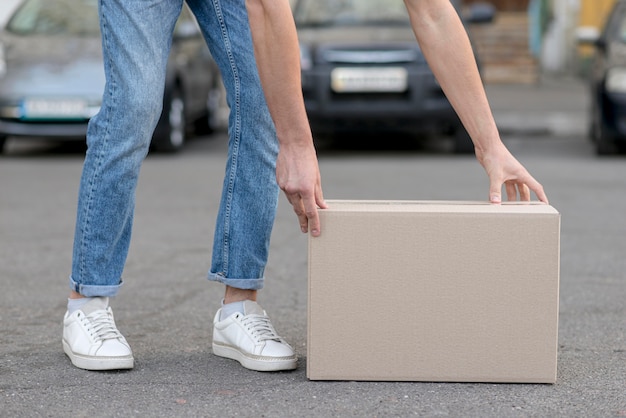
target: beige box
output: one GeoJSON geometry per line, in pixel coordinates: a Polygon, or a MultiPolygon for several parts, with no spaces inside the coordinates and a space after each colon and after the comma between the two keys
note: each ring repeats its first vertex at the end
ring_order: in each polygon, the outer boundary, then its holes
{"type": "Polygon", "coordinates": [[[380,201],[338,201],[328,201],[329,208],[321,211],[322,235],[309,241],[307,377],[313,380],[363,380],[552,383],[556,382],[560,251],[560,214],[551,206],[539,203],[505,203],[496,206],[485,202],[380,201]]]}

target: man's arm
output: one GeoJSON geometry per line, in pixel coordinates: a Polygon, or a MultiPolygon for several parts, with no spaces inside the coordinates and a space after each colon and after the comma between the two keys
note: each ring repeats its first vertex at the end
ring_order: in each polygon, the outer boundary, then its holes
{"type": "Polygon", "coordinates": [[[501,140],[485,93],[468,37],[457,13],[449,0],[405,0],[415,35],[430,66],[473,141],[477,158],[488,174],[490,181],[489,199],[494,203],[500,202],[502,185],[504,185],[509,200],[516,200],[519,192],[519,200],[530,200],[530,189],[535,193],[540,200],[547,203],[547,198],[542,187],[513,156],[504,145],[501,140]]]}
{"type": "Polygon", "coordinates": [[[313,236],[320,235],[320,225],[317,207],[326,208],[322,193],[320,174],[312,136],[304,105],[301,82],[299,45],[295,25],[288,0],[246,0],[257,65],[269,110],[276,127],[280,148],[276,164],[276,176],[279,187],[284,191],[296,214],[303,232],[310,230],[313,236]]]}

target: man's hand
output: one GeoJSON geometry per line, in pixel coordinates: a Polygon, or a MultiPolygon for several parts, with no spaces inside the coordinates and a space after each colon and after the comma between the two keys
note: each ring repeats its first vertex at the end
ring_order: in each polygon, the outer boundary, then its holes
{"type": "Polygon", "coordinates": [[[310,128],[305,109],[302,91],[299,47],[295,25],[288,0],[246,0],[257,65],[269,110],[275,125],[280,148],[276,164],[276,177],[279,187],[284,191],[298,218],[301,230],[305,233],[310,230],[313,236],[319,236],[321,231],[317,207],[326,208],[322,194],[319,169],[310,128]]]}
{"type": "Polygon", "coordinates": [[[323,197],[321,186],[321,179],[315,150],[311,141],[301,144],[295,143],[282,143],[276,165],[276,176],[279,187],[283,190],[287,198],[298,218],[301,230],[304,234],[310,230],[313,236],[319,236],[321,232],[320,223],[317,209],[327,207],[323,197]]]}
{"type": "Polygon", "coordinates": [[[508,201],[514,201],[518,200],[525,201],[529,201],[531,190],[535,193],[539,200],[547,204],[548,200],[542,185],[531,176],[528,172],[513,156],[506,148],[503,144],[491,151],[484,153],[477,151],[477,156],[478,160],[488,174],[490,183],[489,198],[492,203],[501,203],[502,187],[504,184],[508,201]]]}

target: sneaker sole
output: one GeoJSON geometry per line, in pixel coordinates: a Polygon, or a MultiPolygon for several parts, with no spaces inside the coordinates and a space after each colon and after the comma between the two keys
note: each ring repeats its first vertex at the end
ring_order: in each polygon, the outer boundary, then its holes
{"type": "Polygon", "coordinates": [[[63,342],[63,348],[65,353],[70,359],[73,365],[81,369],[97,371],[104,370],[113,370],[132,369],[134,366],[134,359],[132,355],[119,357],[87,356],[74,353],[64,339],[63,342]]]}
{"type": "Polygon", "coordinates": [[[213,352],[216,356],[227,358],[238,361],[245,368],[256,371],[275,371],[294,370],[297,366],[297,357],[272,357],[256,356],[243,353],[236,348],[225,344],[213,342],[212,346],[213,352]]]}

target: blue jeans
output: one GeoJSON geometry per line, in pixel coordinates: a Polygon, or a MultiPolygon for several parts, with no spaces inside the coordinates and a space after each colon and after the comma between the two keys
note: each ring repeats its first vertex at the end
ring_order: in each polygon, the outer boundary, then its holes
{"type": "MultiPolygon", "coordinates": [[[[161,113],[166,66],[174,26],[182,8],[183,0],[100,0],[99,5],[106,83],[101,110],[89,123],[87,138],[88,145],[80,185],[70,284],[71,289],[85,296],[115,296],[122,283],[122,274],[130,242],[137,182],[141,164],[147,154],[152,134],[161,113]]],[[[221,200],[215,231],[212,262],[209,279],[242,289],[261,289],[279,192],[275,178],[275,164],[278,147],[274,126],[269,114],[258,76],[244,0],[188,0],[222,74],[231,111],[229,122],[229,149],[221,200]]]]}

